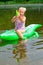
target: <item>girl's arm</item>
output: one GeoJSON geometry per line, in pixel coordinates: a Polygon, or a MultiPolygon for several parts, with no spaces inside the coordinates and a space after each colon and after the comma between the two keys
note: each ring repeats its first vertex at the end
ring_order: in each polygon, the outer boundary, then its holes
{"type": "Polygon", "coordinates": [[[16,18],[16,16],[14,16],[11,20],[13,24],[15,22],[16,18]]]}
{"type": "Polygon", "coordinates": [[[23,23],[24,22],[26,21],[26,17],[20,17],[20,19],[23,23]]]}
{"type": "Polygon", "coordinates": [[[11,19],[12,23],[16,21],[15,20],[18,18],[19,14],[19,13],[16,9],[16,16],[15,16],[11,19]]]}

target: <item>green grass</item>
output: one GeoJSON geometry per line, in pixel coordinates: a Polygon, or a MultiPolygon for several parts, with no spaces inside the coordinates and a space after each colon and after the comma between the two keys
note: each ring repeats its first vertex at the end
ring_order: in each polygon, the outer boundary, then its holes
{"type": "Polygon", "coordinates": [[[43,0],[30,0],[29,3],[43,3],[43,0]]]}
{"type": "Polygon", "coordinates": [[[17,3],[14,1],[10,1],[6,2],[0,2],[0,5],[4,5],[7,4],[5,5],[14,4],[26,4],[28,2],[24,2],[26,1],[19,3],[21,2],[17,2],[17,3]]]}
{"type": "Polygon", "coordinates": [[[37,3],[43,3],[43,0],[31,0],[27,2],[26,1],[22,2],[18,2],[12,1],[4,2],[0,2],[0,5],[8,4],[6,5],[13,4],[26,4],[37,3]]]}

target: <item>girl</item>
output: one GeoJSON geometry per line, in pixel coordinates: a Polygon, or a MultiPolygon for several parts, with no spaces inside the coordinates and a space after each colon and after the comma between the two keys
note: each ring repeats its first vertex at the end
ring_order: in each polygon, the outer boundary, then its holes
{"type": "Polygon", "coordinates": [[[18,11],[19,13],[19,15],[18,16],[14,16],[12,19],[12,23],[16,22],[15,23],[15,30],[21,39],[25,39],[25,37],[23,37],[22,33],[25,32],[25,25],[26,17],[24,15],[26,11],[26,8],[22,7],[20,7],[18,11]]]}

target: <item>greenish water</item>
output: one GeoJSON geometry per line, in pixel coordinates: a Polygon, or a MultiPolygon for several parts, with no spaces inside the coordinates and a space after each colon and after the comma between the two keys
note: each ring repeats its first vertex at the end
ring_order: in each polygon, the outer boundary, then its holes
{"type": "MultiPolygon", "coordinates": [[[[39,38],[33,38],[29,39],[25,42],[26,41],[19,42],[21,41],[16,42],[18,41],[14,42],[16,41],[6,41],[0,40],[0,65],[43,65],[43,26],[37,30],[39,32],[40,36],[39,38]],[[20,44],[14,45],[16,44],[13,43],[22,43],[20,44]]],[[[6,30],[6,29],[10,29],[14,28],[14,24],[11,23],[11,20],[14,15],[15,15],[15,11],[17,8],[13,9],[0,9],[0,33],[6,30]]],[[[25,16],[26,14],[27,19],[26,22],[26,26],[30,24],[35,24],[39,23],[43,25],[43,8],[37,8],[33,7],[35,8],[31,7],[30,9],[27,5],[27,10],[25,16]]]]}
{"type": "MultiPolygon", "coordinates": [[[[37,24],[38,23],[43,24],[43,6],[42,8],[32,7],[27,7],[27,9],[26,14],[25,14],[27,18],[26,22],[26,26],[30,24],[37,24]]],[[[0,9],[0,30],[2,30],[14,28],[14,24],[12,24],[11,20],[12,18],[15,14],[16,9],[19,9],[17,8],[12,9],[14,8],[10,9],[0,9]]]]}

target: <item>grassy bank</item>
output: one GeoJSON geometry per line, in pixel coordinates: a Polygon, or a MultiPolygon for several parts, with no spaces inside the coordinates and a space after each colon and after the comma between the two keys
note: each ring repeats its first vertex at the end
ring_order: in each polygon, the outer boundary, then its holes
{"type": "Polygon", "coordinates": [[[36,0],[35,2],[34,0],[32,1],[33,0],[26,2],[27,1],[22,2],[18,2],[12,1],[4,2],[0,2],[0,5],[3,5],[8,4],[6,5],[13,4],[21,4],[19,3],[24,4],[30,4],[39,3],[43,3],[43,1],[42,0],[40,1],[36,0]]]}

